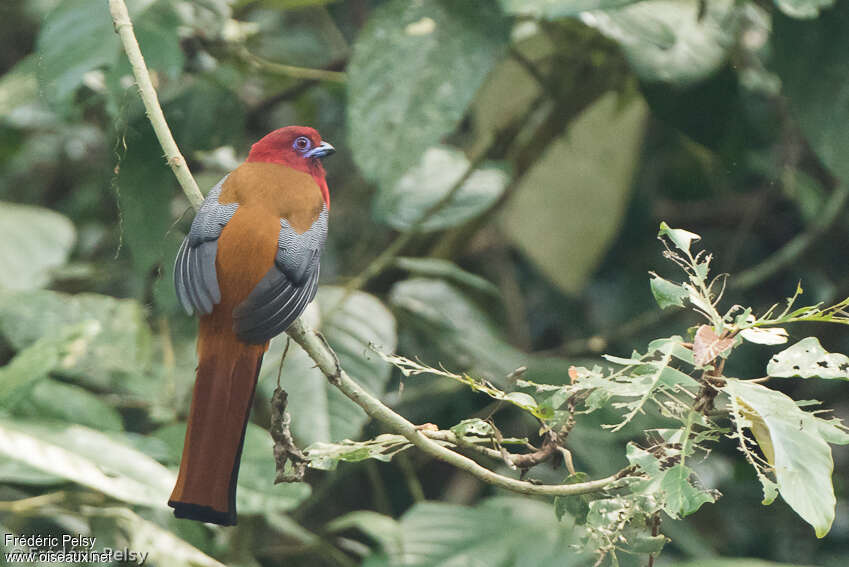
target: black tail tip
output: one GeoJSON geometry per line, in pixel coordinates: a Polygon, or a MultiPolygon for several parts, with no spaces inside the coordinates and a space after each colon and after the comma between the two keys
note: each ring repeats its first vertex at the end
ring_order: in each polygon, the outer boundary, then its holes
{"type": "Polygon", "coordinates": [[[237,516],[235,510],[224,512],[214,509],[210,507],[191,503],[187,503],[169,500],[168,505],[174,509],[174,514],[176,518],[188,519],[203,522],[226,526],[232,526],[237,524],[237,516]]]}

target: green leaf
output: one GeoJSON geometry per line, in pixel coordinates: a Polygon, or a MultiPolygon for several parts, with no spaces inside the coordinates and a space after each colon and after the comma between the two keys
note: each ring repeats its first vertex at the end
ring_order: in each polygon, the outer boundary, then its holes
{"type": "MultiPolygon", "coordinates": [[[[276,467],[273,455],[273,442],[268,431],[252,423],[248,423],[240,463],[237,491],[237,510],[240,515],[260,515],[271,516],[291,510],[310,495],[310,486],[305,483],[294,483],[274,484],[276,467]]],[[[169,447],[173,464],[177,464],[182,453],[186,426],[184,422],[163,427],[156,431],[154,435],[169,447]]]]}
{"type": "Polygon", "coordinates": [[[67,109],[75,91],[82,83],[84,75],[90,71],[114,62],[118,55],[119,39],[114,30],[109,11],[101,0],[67,0],[59,3],[47,16],[37,38],[36,52],[39,60],[38,75],[40,90],[52,106],[67,109]]]}
{"type": "Polygon", "coordinates": [[[742,11],[734,0],[713,0],[702,6],[699,2],[672,0],[645,0],[624,7],[583,13],[580,17],[584,23],[597,29],[604,35],[619,43],[632,69],[642,80],[666,82],[681,86],[693,84],[711,75],[725,63],[731,49],[736,43],[736,36],[743,20],[742,11]],[[703,6],[705,14],[699,16],[703,6]]]}
{"type": "Polygon", "coordinates": [[[699,240],[702,238],[697,234],[693,233],[683,229],[672,229],[665,222],[661,222],[658,234],[658,238],[661,238],[665,236],[680,250],[686,253],[690,253],[690,247],[693,241],[699,240]]]}
{"type": "Polygon", "coordinates": [[[100,397],[77,385],[64,383],[51,379],[45,379],[35,384],[27,398],[16,404],[12,411],[13,415],[38,419],[50,419],[79,424],[102,431],[122,431],[123,422],[118,411],[103,401],[100,397]]]}
{"type": "Polygon", "coordinates": [[[10,459],[15,460],[49,474],[61,477],[128,503],[164,509],[173,484],[176,479],[173,473],[146,455],[129,446],[92,429],[77,425],[6,419],[0,419],[0,452],[10,459]]]}
{"type": "Polygon", "coordinates": [[[145,322],[145,311],[135,300],[121,300],[99,294],[82,294],[72,295],[44,290],[14,292],[0,292],[0,333],[15,350],[22,350],[42,338],[54,339],[60,337],[65,327],[95,320],[100,325],[100,331],[80,356],[66,358],[57,373],[98,389],[126,392],[132,384],[127,378],[141,375],[149,366],[151,354],[151,333],[145,322]]]}
{"type": "Polygon", "coordinates": [[[395,434],[383,434],[366,441],[355,441],[345,440],[339,443],[330,443],[316,442],[305,448],[303,452],[309,462],[310,467],[323,470],[334,470],[340,461],[351,462],[357,462],[369,459],[374,459],[386,462],[390,461],[396,454],[412,446],[405,437],[395,434]]]}
{"type": "MultiPolygon", "coordinates": [[[[835,423],[826,421],[800,409],[789,396],[758,384],[728,378],[724,391],[742,402],[750,413],[762,421],[768,435],[769,446],[765,446],[765,439],[756,437],[774,469],[779,491],[782,497],[803,519],[814,527],[818,537],[824,537],[828,532],[834,519],[836,501],[831,480],[833,469],[832,455],[828,442],[849,443],[849,436],[844,429],[838,429],[835,423]],[[829,430],[824,436],[824,427],[829,430]]],[[[747,416],[749,425],[752,418],[747,416]]]]}
{"type": "Polygon", "coordinates": [[[573,16],[585,11],[596,10],[603,10],[620,7],[640,1],[641,0],[499,0],[504,11],[512,15],[547,19],[552,20],[573,16]]]}
{"type": "Polygon", "coordinates": [[[841,97],[834,94],[849,88],[849,61],[843,55],[849,48],[849,4],[839,1],[834,7],[824,12],[824,16],[811,21],[798,20],[775,14],[773,20],[773,33],[771,37],[772,63],[781,80],[783,94],[789,99],[789,106],[807,140],[820,159],[840,179],[849,180],[849,131],[844,126],[849,120],[849,108],[841,97]]]}
{"type": "MultiPolygon", "coordinates": [[[[574,519],[577,525],[581,525],[585,523],[589,509],[589,503],[591,498],[588,494],[560,497],[555,497],[554,504],[556,517],[560,521],[567,515],[574,519]]],[[[564,484],[576,484],[586,482],[590,480],[589,475],[583,472],[576,472],[568,476],[564,484]]]]}
{"type": "MultiPolygon", "coordinates": [[[[319,328],[339,356],[342,367],[356,380],[374,395],[381,396],[391,375],[391,366],[370,350],[372,343],[387,351],[395,350],[397,340],[394,317],[377,298],[362,292],[353,293],[342,306],[337,306],[345,292],[342,287],[321,286],[318,293],[317,302],[323,317],[319,328]]],[[[292,417],[291,429],[299,444],[306,445],[316,442],[327,442],[356,438],[369,418],[362,409],[329,384],[310,358],[298,345],[291,343],[283,366],[281,384],[289,395],[288,411],[292,417]]],[[[286,342],[284,337],[272,341],[260,374],[260,391],[270,399],[275,386],[280,359],[286,342]]]]}
{"type": "Polygon", "coordinates": [[[75,228],[68,218],[51,210],[32,206],[0,202],[0,239],[3,243],[0,253],[0,265],[4,266],[0,274],[0,288],[21,290],[45,287],[50,281],[50,269],[60,266],[65,263],[76,239],[75,228]]]}
{"type": "Polygon", "coordinates": [[[427,258],[399,257],[394,260],[394,265],[398,268],[409,272],[417,276],[444,278],[450,282],[462,285],[472,290],[478,291],[494,297],[500,297],[500,291],[498,287],[484,278],[463,269],[451,261],[438,258],[427,258]]]}
{"type": "MultiPolygon", "coordinates": [[[[399,230],[407,230],[448,193],[469,168],[469,161],[462,152],[445,146],[428,148],[422,157],[421,162],[409,170],[391,187],[378,192],[373,207],[375,219],[399,230]]],[[[476,216],[491,206],[503,192],[509,180],[508,175],[497,166],[484,164],[471,175],[449,202],[443,206],[419,228],[423,231],[441,230],[458,225],[476,216]]]]}
{"type": "Polygon", "coordinates": [[[468,368],[497,384],[503,384],[506,375],[527,362],[528,357],[505,341],[500,331],[487,314],[446,281],[422,278],[412,278],[395,284],[390,293],[390,304],[412,318],[411,323],[426,336],[429,344],[437,347],[439,353],[453,363],[447,365],[468,368]]]}
{"type": "Polygon", "coordinates": [[[127,549],[144,556],[144,564],[155,565],[167,565],[171,567],[225,567],[224,565],[201,551],[186,541],[156,524],[143,518],[126,508],[98,508],[92,507],[85,512],[91,516],[107,518],[117,526],[123,534],[127,545],[127,549]]]}
{"type": "Polygon", "coordinates": [[[27,395],[38,382],[46,377],[52,371],[73,366],[78,358],[88,350],[94,337],[100,332],[100,326],[97,321],[89,320],[77,325],[73,325],[62,328],[55,336],[44,337],[22,350],[5,366],[0,369],[0,407],[8,408],[19,402],[21,398],[27,395]]]}
{"type": "Polygon", "coordinates": [[[702,559],[684,562],[676,562],[676,567],[811,567],[806,565],[795,563],[782,563],[738,557],[725,557],[714,559],[702,559]]]}
{"type": "MultiPolygon", "coordinates": [[[[382,552],[368,557],[365,564],[374,567],[402,565],[410,567],[431,567],[453,565],[513,565],[518,564],[542,567],[592,566],[593,555],[575,550],[579,535],[568,525],[553,522],[550,505],[543,502],[526,499],[504,497],[485,500],[473,508],[437,502],[422,502],[415,505],[391,528],[381,524],[382,532],[377,534],[382,552]]],[[[369,524],[374,525],[374,520],[369,518],[369,524]]],[[[374,534],[373,526],[368,532],[374,534]]]]}
{"type": "Polygon", "coordinates": [[[569,294],[579,293],[593,273],[621,228],[641,147],[647,110],[642,98],[623,99],[610,92],[579,114],[564,135],[549,146],[524,176],[501,216],[501,222],[508,236],[529,259],[559,288],[569,294]]]}
{"type": "Polygon", "coordinates": [[[30,104],[38,98],[38,82],[36,77],[37,59],[34,55],[30,55],[17,62],[15,66],[0,77],[0,117],[7,117],[11,111],[23,105],[30,104]]]}
{"type": "Polygon", "coordinates": [[[784,14],[793,18],[806,19],[816,18],[820,13],[820,11],[831,7],[835,4],[835,0],[775,0],[775,3],[784,14]]]}
{"type": "Polygon", "coordinates": [[[651,290],[654,297],[659,306],[663,309],[670,307],[684,307],[684,300],[689,296],[689,292],[680,285],[672,282],[652,273],[650,284],[651,290]]]}
{"type": "Polygon", "coordinates": [[[715,502],[715,497],[710,493],[695,487],[690,483],[690,477],[693,473],[689,468],[681,464],[677,464],[664,472],[659,488],[665,493],[664,511],[674,518],[682,518],[696,512],[704,503],[715,502]]]}
{"type": "Polygon", "coordinates": [[[767,375],[773,377],[799,377],[806,378],[817,377],[827,379],[836,379],[849,380],[849,357],[839,353],[828,353],[821,345],[817,337],[807,337],[772,357],[767,366],[767,375]]]}
{"type": "Polygon", "coordinates": [[[394,186],[398,179],[420,161],[426,150],[435,145],[455,128],[490,70],[507,45],[508,23],[491,2],[476,0],[460,2],[408,2],[404,0],[392,0],[375,9],[357,39],[348,69],[348,106],[349,140],[355,161],[366,177],[386,190],[394,186]]]}

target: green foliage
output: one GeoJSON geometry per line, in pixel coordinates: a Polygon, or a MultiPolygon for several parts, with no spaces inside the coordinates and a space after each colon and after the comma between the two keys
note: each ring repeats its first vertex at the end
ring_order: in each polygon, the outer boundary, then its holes
{"type": "Polygon", "coordinates": [[[401,0],[393,0],[376,10],[357,40],[348,70],[350,102],[348,112],[351,148],[357,164],[364,174],[384,191],[390,190],[401,176],[420,161],[428,148],[435,145],[454,128],[504,48],[508,24],[489,1],[411,3],[401,0]]]}
{"type": "Polygon", "coordinates": [[[0,257],[4,269],[0,275],[0,289],[24,290],[44,287],[50,280],[50,269],[60,266],[66,262],[75,240],[75,231],[72,222],[62,215],[42,208],[17,205],[9,203],[0,203],[0,237],[5,245],[0,257]]]}
{"type": "Polygon", "coordinates": [[[102,546],[150,552],[149,565],[646,565],[650,554],[657,565],[778,567],[778,563],[724,556],[742,554],[795,564],[842,567],[847,549],[841,530],[846,429],[807,398],[830,400],[841,418],[849,350],[845,213],[847,7],[831,0],[523,0],[332,2],[325,0],[129,1],[134,28],[172,132],[204,192],[244,158],[252,141],[283,124],[314,125],[339,153],[325,162],[334,207],[317,303],[305,316],[327,338],[349,375],[443,448],[468,456],[495,473],[554,489],[611,478],[601,487],[573,497],[510,497],[429,456],[369,416],[327,382],[301,348],[291,343],[281,369],[293,434],[312,465],[303,484],[276,485],[268,407],[287,341],[275,339],[265,357],[239,474],[239,526],[225,530],[175,519],[165,505],[181,452],[196,360],[196,324],[178,310],[170,266],[192,216],[149,125],[103,0],[5,2],[0,20],[0,481],[0,528],[5,533],[87,533],[102,546]],[[683,269],[683,278],[657,264],[649,233],[663,217],[694,232],[660,226],[666,257],[683,269]],[[344,286],[383,252],[398,232],[404,245],[354,291],[344,286]],[[698,249],[696,231],[718,252],[716,260],[698,249]]]}

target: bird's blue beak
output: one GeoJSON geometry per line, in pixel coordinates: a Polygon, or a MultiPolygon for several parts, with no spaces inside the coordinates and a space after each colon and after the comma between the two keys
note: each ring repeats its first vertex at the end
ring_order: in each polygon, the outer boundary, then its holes
{"type": "Polygon", "coordinates": [[[306,157],[315,158],[322,158],[332,154],[336,151],[333,146],[326,142],[322,142],[322,143],[305,154],[306,157]]]}

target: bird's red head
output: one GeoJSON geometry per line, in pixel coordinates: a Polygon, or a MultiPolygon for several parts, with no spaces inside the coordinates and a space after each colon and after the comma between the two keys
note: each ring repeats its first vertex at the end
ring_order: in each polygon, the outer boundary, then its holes
{"type": "Polygon", "coordinates": [[[253,145],[247,159],[248,162],[260,162],[281,164],[312,175],[321,189],[325,201],[329,209],[329,193],[325,177],[325,171],[319,159],[335,152],[333,146],[322,140],[318,132],[314,128],[298,126],[288,126],[274,131],[266,135],[253,145]]]}

